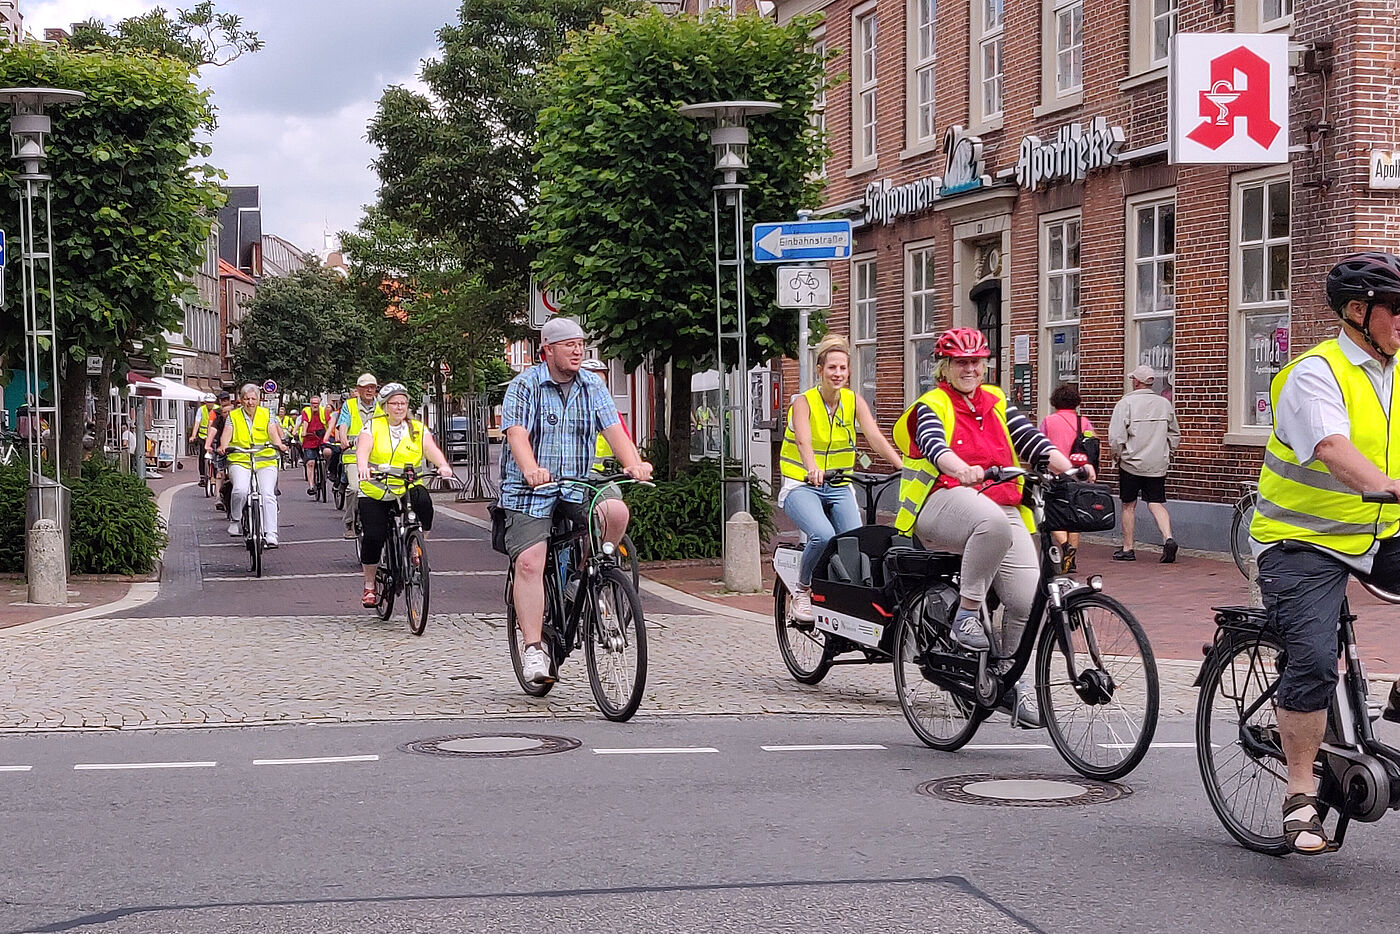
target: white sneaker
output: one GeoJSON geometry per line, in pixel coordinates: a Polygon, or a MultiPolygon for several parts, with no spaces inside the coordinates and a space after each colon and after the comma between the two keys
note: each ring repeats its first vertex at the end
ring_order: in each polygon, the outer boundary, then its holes
{"type": "Polygon", "coordinates": [[[1043,725],[1039,711],[1035,688],[1023,680],[1017,682],[1004,697],[1000,708],[1009,714],[1013,728],[1024,729],[1041,729],[1043,725]]]}
{"type": "Polygon", "coordinates": [[[525,680],[536,684],[548,683],[554,680],[550,675],[550,659],[542,647],[534,646],[527,646],[524,651],[522,661],[522,674],[525,680]]]}
{"type": "Polygon", "coordinates": [[[235,537],[242,537],[243,533],[239,522],[230,522],[227,529],[228,535],[235,537]]]}
{"type": "Polygon", "coordinates": [[[810,590],[799,588],[791,593],[790,613],[795,620],[807,622],[815,621],[810,590]]]}

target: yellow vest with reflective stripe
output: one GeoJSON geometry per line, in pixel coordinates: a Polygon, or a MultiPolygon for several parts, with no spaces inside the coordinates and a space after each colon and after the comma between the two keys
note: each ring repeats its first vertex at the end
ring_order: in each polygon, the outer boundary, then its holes
{"type": "MultiPolygon", "coordinates": [[[[1400,529],[1400,505],[1365,504],[1358,493],[1334,478],[1319,459],[1303,465],[1294,451],[1271,432],[1260,474],[1258,507],[1250,526],[1251,537],[1264,543],[1293,540],[1315,544],[1349,555],[1362,555],[1379,539],[1394,537],[1400,529]]],[[[1323,342],[1291,361],[1272,379],[1270,394],[1274,412],[1285,381],[1298,362],[1308,357],[1321,357],[1328,363],[1340,387],[1350,421],[1350,441],[1374,465],[1392,479],[1400,477],[1400,379],[1393,382],[1388,419],[1372,382],[1361,368],[1350,362],[1335,339],[1323,342]]]]}
{"type": "MultiPolygon", "coordinates": [[[[270,414],[264,407],[257,407],[250,427],[245,410],[240,406],[232,411],[229,416],[229,421],[232,426],[230,447],[248,448],[271,444],[269,432],[270,414]]],[[[260,468],[275,465],[278,461],[278,454],[274,448],[258,452],[255,465],[260,468]]],[[[249,467],[250,458],[249,454],[230,451],[227,456],[229,463],[249,467]]]]}
{"type": "Polygon", "coordinates": [[[198,435],[202,439],[207,439],[210,430],[212,425],[214,415],[217,411],[217,406],[212,407],[206,404],[202,404],[200,408],[199,429],[198,435]]]}
{"type": "MultiPolygon", "coordinates": [[[[369,471],[386,470],[400,475],[381,479],[360,478],[359,490],[362,495],[381,500],[402,495],[407,486],[401,475],[406,467],[411,467],[421,475],[425,466],[424,444],[425,430],[421,422],[409,419],[404,422],[411,427],[396,447],[392,443],[389,425],[386,416],[375,416],[370,420],[369,428],[373,442],[369,458],[369,471]]],[[[410,485],[418,487],[423,482],[419,478],[410,485]]]]}
{"type": "MultiPolygon", "coordinates": [[[[814,387],[801,394],[808,401],[812,448],[817,468],[827,471],[841,469],[849,470],[854,467],[856,454],[856,405],[854,392],[847,388],[839,389],[835,413],[830,411],[820,393],[820,387],[814,387]]],[[[780,472],[785,477],[801,481],[806,479],[807,473],[797,444],[793,419],[793,408],[789,406],[787,424],[780,453],[780,472]]]]}
{"type": "MultiPolygon", "coordinates": [[[[955,423],[955,411],[952,399],[940,386],[922,394],[900,417],[893,429],[893,442],[904,456],[899,491],[899,507],[894,525],[899,534],[910,535],[920,510],[940,472],[929,460],[911,456],[913,447],[910,427],[915,407],[921,403],[929,407],[943,425],[945,437],[951,446],[955,423]]],[[[1003,391],[997,385],[987,384],[982,387],[993,394],[996,399],[995,413],[1001,426],[1006,433],[1012,457],[1012,466],[1020,466],[1006,423],[1007,400],[1003,391]]],[[[1033,515],[1027,507],[1021,506],[1018,511],[1029,532],[1034,533],[1036,528],[1033,515]]],[[[1023,481],[1016,480],[1018,489],[1023,487],[1023,481]]]]}
{"type": "MultiPolygon", "coordinates": [[[[350,417],[350,424],[347,433],[347,440],[351,445],[364,428],[364,423],[360,409],[360,400],[358,396],[354,396],[346,401],[350,417]]],[[[384,410],[376,399],[374,410],[371,414],[371,418],[384,415],[384,410]]]]}
{"type": "Polygon", "coordinates": [[[614,452],[601,431],[597,436],[595,447],[595,453],[591,469],[596,472],[601,473],[605,473],[605,461],[614,456],[614,452]]]}

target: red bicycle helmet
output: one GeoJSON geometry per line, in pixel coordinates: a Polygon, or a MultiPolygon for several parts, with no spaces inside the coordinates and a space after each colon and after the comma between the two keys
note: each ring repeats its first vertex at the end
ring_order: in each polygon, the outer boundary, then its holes
{"type": "Polygon", "coordinates": [[[940,335],[935,344],[934,353],[935,357],[962,358],[989,358],[990,351],[986,337],[981,331],[973,328],[952,328],[940,335]]]}

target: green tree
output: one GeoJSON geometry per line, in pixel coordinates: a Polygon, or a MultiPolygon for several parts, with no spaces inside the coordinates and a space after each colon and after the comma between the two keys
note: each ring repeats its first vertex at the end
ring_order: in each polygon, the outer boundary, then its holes
{"type": "Polygon", "coordinates": [[[277,382],[283,392],[302,396],[325,389],[337,389],[351,384],[366,353],[373,327],[354,301],[350,286],[337,272],[313,264],[286,276],[264,279],[242,325],[242,337],[234,352],[233,369],[237,381],[259,383],[270,378],[277,382]]]}
{"type": "MultiPolygon", "coordinates": [[[[60,351],[61,455],[66,469],[75,473],[79,467],[87,385],[85,359],[88,354],[108,357],[120,373],[138,340],[143,355],[159,361],[166,351],[161,331],[181,327],[178,298],[189,286],[184,276],[200,264],[211,223],[221,202],[217,169],[205,162],[211,149],[196,136],[210,118],[209,94],[195,86],[191,68],[184,60],[141,53],[121,54],[23,42],[0,55],[0,86],[58,87],[84,92],[83,101],[54,109],[47,167],[52,176],[53,260],[57,330],[60,351]]],[[[16,289],[0,314],[0,357],[19,360],[24,331],[20,301],[16,289]]],[[[19,190],[12,161],[0,162],[0,184],[10,217],[18,212],[19,190]]]]}
{"type": "Polygon", "coordinates": [[[257,33],[245,28],[239,15],[217,12],[212,0],[202,0],[189,10],[177,10],[174,18],[163,8],[157,7],[147,12],[119,21],[113,28],[96,18],[75,24],[69,44],[74,49],[99,49],[122,52],[142,50],[184,61],[193,68],[209,65],[224,66],[245,54],[259,51],[264,45],[257,33]]]}
{"type": "MultiPolygon", "coordinates": [[[[538,251],[534,269],[543,281],[566,284],[566,310],[583,319],[606,353],[633,369],[649,359],[656,365],[671,363],[669,450],[673,472],[686,462],[689,447],[690,373],[713,365],[716,340],[712,197],[714,156],[705,127],[677,112],[680,104],[717,100],[777,101],[782,109],[750,121],[749,171],[744,174],[747,221],[792,218],[800,207],[817,205],[820,191],[816,180],[826,147],[810,123],[811,105],[825,78],[823,61],[811,48],[812,17],[799,17],[784,26],[758,16],[668,17],[654,10],[632,17],[614,16],[578,39],[547,76],[552,102],[540,113],[537,173],[542,182],[526,244],[538,251]]],[[[795,351],[797,312],[776,308],[774,275],[750,266],[746,277],[749,356],[754,363],[795,351]]],[[[734,328],[732,295],[725,294],[726,331],[734,328]]]]}

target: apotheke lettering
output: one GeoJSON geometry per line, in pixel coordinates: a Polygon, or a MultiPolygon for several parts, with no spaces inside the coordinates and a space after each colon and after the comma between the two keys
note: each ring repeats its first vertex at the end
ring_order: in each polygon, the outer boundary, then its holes
{"type": "Polygon", "coordinates": [[[1091,171],[1115,164],[1125,141],[1125,134],[1121,126],[1109,126],[1103,116],[1091,119],[1087,133],[1082,124],[1076,123],[1062,127],[1051,141],[1045,142],[1033,135],[1022,139],[1015,171],[1017,183],[1022,188],[1033,189],[1045,183],[1059,180],[1080,181],[1091,171]]]}

